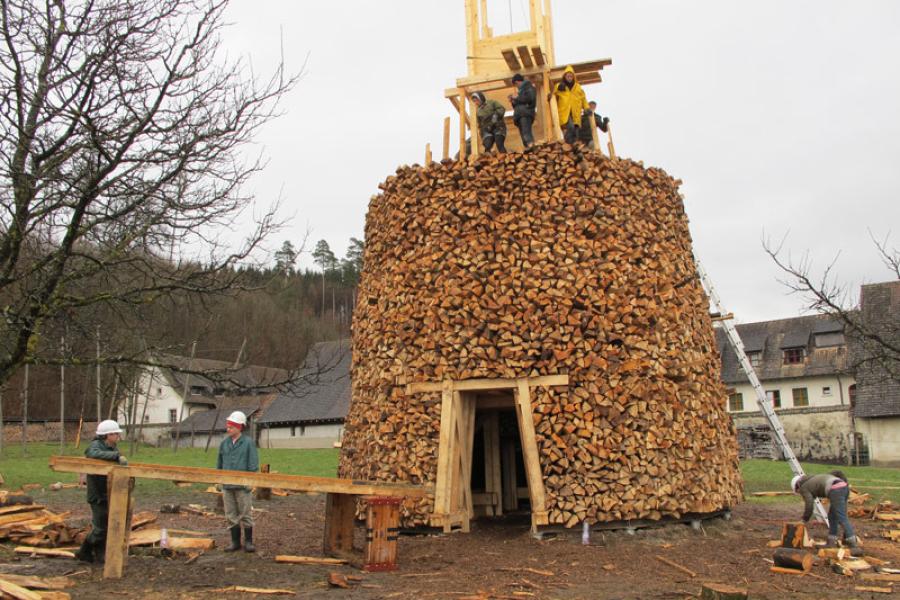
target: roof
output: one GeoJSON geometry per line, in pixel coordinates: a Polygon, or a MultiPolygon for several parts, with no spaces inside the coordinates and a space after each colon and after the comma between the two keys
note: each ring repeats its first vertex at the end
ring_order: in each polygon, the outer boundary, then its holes
{"type": "Polygon", "coordinates": [[[229,362],[202,358],[191,358],[173,355],[159,355],[160,370],[170,385],[178,394],[182,394],[187,384],[190,388],[203,388],[205,395],[212,395],[226,391],[238,391],[242,389],[263,387],[267,385],[286,381],[290,375],[287,370],[255,365],[245,365],[234,369],[234,364],[229,362]],[[189,374],[181,371],[183,370],[204,373],[208,375],[193,373],[189,374]]]}
{"type": "MultiPolygon", "coordinates": [[[[758,377],[762,380],[769,380],[837,374],[846,372],[849,363],[846,345],[816,348],[814,332],[834,332],[835,321],[832,317],[823,315],[811,315],[792,318],[735,325],[748,353],[761,352],[760,362],[756,369],[758,377]],[[803,364],[783,365],[783,348],[802,347],[806,349],[806,356],[803,364]]],[[[727,384],[747,383],[747,379],[737,360],[735,353],[727,343],[725,331],[721,328],[716,328],[716,339],[722,362],[722,379],[727,384]]]]}
{"type": "MultiPolygon", "coordinates": [[[[899,354],[880,344],[855,336],[850,336],[851,353],[854,364],[858,364],[856,371],[857,389],[855,399],[854,416],[868,418],[900,416],[900,358],[899,354]]],[[[860,297],[860,316],[862,323],[894,348],[900,347],[900,280],[862,286],[860,297]]]]}
{"type": "Polygon", "coordinates": [[[215,422],[212,432],[224,432],[227,417],[234,411],[242,411],[251,421],[255,415],[270,405],[275,398],[275,394],[267,394],[252,396],[238,396],[223,398],[218,401],[216,409],[199,412],[193,414],[172,429],[173,436],[179,429],[181,435],[193,433],[208,433],[215,422]]]}
{"type": "Polygon", "coordinates": [[[305,361],[303,371],[306,381],[291,392],[280,393],[257,421],[261,425],[297,424],[331,422],[343,422],[349,410],[351,393],[350,384],[350,369],[351,363],[350,340],[318,343],[312,348],[305,361]]]}

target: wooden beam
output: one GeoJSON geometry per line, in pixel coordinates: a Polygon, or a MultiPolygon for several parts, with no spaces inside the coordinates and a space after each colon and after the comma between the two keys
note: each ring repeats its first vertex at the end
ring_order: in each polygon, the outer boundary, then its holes
{"type": "Polygon", "coordinates": [[[538,46],[533,46],[531,50],[535,65],[539,67],[543,67],[546,63],[544,55],[542,49],[538,46]]]}
{"type": "Polygon", "coordinates": [[[470,100],[469,103],[469,122],[471,157],[476,160],[480,155],[482,149],[479,128],[477,118],[477,110],[478,108],[474,102],[470,100]]]}
{"type": "Polygon", "coordinates": [[[602,155],[602,151],[600,147],[599,135],[598,135],[596,123],[596,117],[595,113],[592,113],[590,119],[591,136],[593,145],[593,150],[597,153],[602,155]]]}
{"type": "Polygon", "coordinates": [[[536,439],[533,410],[530,398],[530,391],[528,380],[523,378],[518,381],[515,395],[518,409],[516,413],[518,418],[522,447],[523,458],[530,496],[532,515],[532,531],[536,531],[538,525],[545,524],[547,516],[545,492],[536,439]]]}
{"type": "Polygon", "coordinates": [[[424,161],[427,168],[433,163],[432,157],[432,153],[430,143],[426,143],[425,156],[424,161]]]}
{"type": "Polygon", "coordinates": [[[554,132],[552,137],[547,140],[549,141],[553,140],[558,141],[562,141],[563,139],[560,120],[559,117],[558,105],[555,93],[551,93],[550,98],[550,113],[552,121],[552,127],[554,132]]]}
{"type": "Polygon", "coordinates": [[[528,47],[523,45],[524,46],[518,46],[516,50],[517,50],[519,57],[520,61],[524,68],[533,68],[534,64],[530,55],[528,47]]]}
{"type": "Polygon", "coordinates": [[[434,515],[446,515],[450,513],[450,482],[452,475],[451,451],[454,420],[454,408],[452,382],[447,380],[441,385],[442,397],[437,469],[434,502],[434,515]]]}
{"type": "MultiPolygon", "coordinates": [[[[457,80],[457,87],[445,89],[445,97],[456,95],[458,88],[466,88],[469,93],[476,91],[486,91],[494,88],[488,87],[484,88],[478,87],[482,84],[491,84],[499,82],[508,82],[517,71],[526,76],[541,74],[546,69],[545,65],[537,64],[529,69],[514,69],[507,73],[461,78],[457,80]]],[[[599,59],[596,60],[554,66],[549,69],[551,79],[557,80],[561,79],[567,66],[572,66],[579,80],[590,73],[595,73],[612,64],[612,59],[599,59]]]]}
{"type": "Polygon", "coordinates": [[[331,556],[335,555],[344,556],[353,552],[353,538],[356,504],[356,496],[347,494],[327,493],[326,498],[325,525],[325,532],[323,544],[323,550],[325,554],[331,556]]]}
{"type": "Polygon", "coordinates": [[[221,470],[206,468],[136,463],[131,463],[126,467],[118,467],[109,462],[76,457],[52,456],[49,461],[51,469],[58,472],[64,472],[109,475],[113,469],[124,469],[129,477],[150,479],[214,484],[218,483],[258,487],[267,487],[298,491],[326,493],[342,493],[360,495],[371,495],[419,498],[428,495],[434,491],[425,486],[332,478],[277,474],[268,474],[221,470]]]}
{"type": "Polygon", "coordinates": [[[441,382],[418,382],[407,384],[406,389],[407,394],[442,391],[448,382],[451,390],[463,392],[468,391],[482,391],[502,389],[516,389],[520,381],[525,380],[530,387],[541,386],[568,386],[570,377],[566,374],[559,374],[520,378],[485,378],[461,380],[445,380],[441,382]]]}
{"type": "Polygon", "coordinates": [[[459,160],[465,160],[467,156],[466,147],[466,132],[467,118],[466,103],[467,99],[466,92],[464,89],[458,90],[459,124],[459,160]]]}
{"type": "Polygon", "coordinates": [[[114,466],[109,475],[109,508],[108,525],[103,578],[122,578],[127,560],[132,508],[132,492],[135,480],[129,476],[127,467],[114,466]]]}
{"type": "Polygon", "coordinates": [[[518,71],[522,69],[522,65],[520,64],[515,52],[511,49],[503,49],[501,53],[507,65],[511,71],[518,71]]]}
{"type": "Polygon", "coordinates": [[[451,121],[450,117],[445,117],[443,124],[443,137],[442,156],[442,160],[449,160],[450,135],[450,129],[451,121]]]}
{"type": "Polygon", "coordinates": [[[611,125],[608,122],[607,126],[607,130],[608,142],[607,144],[609,156],[612,159],[617,159],[617,157],[613,141],[611,129],[612,129],[611,125]]]}

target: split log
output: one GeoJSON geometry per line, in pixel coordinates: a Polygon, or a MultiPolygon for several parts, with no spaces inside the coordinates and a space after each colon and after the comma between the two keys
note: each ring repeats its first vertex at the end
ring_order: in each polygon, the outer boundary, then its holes
{"type": "Polygon", "coordinates": [[[49,577],[42,577],[1,573],[0,579],[4,580],[29,589],[36,590],[62,590],[77,584],[74,580],[68,577],[63,576],[49,577]]]}
{"type": "Polygon", "coordinates": [[[6,580],[0,578],[0,591],[3,595],[3,597],[9,597],[15,600],[41,600],[41,595],[38,593],[27,589],[21,586],[6,580]]]}
{"type": "MultiPolygon", "coordinates": [[[[440,392],[413,392],[405,384],[568,374],[567,386],[533,388],[530,400],[548,523],[571,527],[602,522],[671,517],[710,512],[735,505],[743,499],[734,426],[726,411],[726,395],[706,296],[696,275],[687,216],[675,180],[661,170],[625,159],[613,160],[551,142],[524,154],[486,154],[473,162],[452,161],[402,168],[382,183],[367,212],[364,264],[354,314],[352,399],[341,449],[339,476],[366,480],[436,483],[442,404],[440,392]]],[[[406,500],[400,510],[403,526],[430,525],[434,499],[406,500]]]]}
{"type": "Polygon", "coordinates": [[[17,546],[14,550],[16,554],[40,556],[46,557],[71,558],[75,558],[74,553],[66,550],[43,548],[28,546],[17,546]]]}
{"type": "Polygon", "coordinates": [[[350,587],[350,585],[346,577],[340,573],[334,572],[329,572],[327,578],[327,582],[330,586],[342,588],[346,589],[350,587]]]}
{"type": "Polygon", "coordinates": [[[812,554],[804,550],[792,548],[778,548],[774,553],[773,558],[775,566],[800,570],[807,572],[812,569],[814,558],[812,554]]]}
{"type": "Polygon", "coordinates": [[[318,557],[284,555],[283,555],[277,555],[274,561],[278,563],[299,564],[322,565],[334,565],[347,564],[349,561],[345,559],[318,557]]]}
{"type": "Polygon", "coordinates": [[[712,583],[704,583],[701,589],[700,600],[747,600],[748,596],[747,590],[743,588],[739,588],[728,585],[712,583]]]}
{"type": "Polygon", "coordinates": [[[845,548],[820,548],[817,554],[821,558],[840,560],[851,556],[851,551],[845,548]]]}
{"type": "Polygon", "coordinates": [[[780,567],[776,566],[770,566],[770,572],[782,574],[799,575],[806,575],[808,572],[791,568],[780,567]]]}
{"type": "Polygon", "coordinates": [[[806,526],[802,523],[785,523],[782,529],[782,546],[786,548],[803,548],[812,547],[813,544],[809,538],[806,526]]]}
{"type": "Polygon", "coordinates": [[[4,490],[0,490],[0,507],[3,507],[15,505],[30,505],[34,503],[32,497],[22,494],[18,494],[4,490]]]}

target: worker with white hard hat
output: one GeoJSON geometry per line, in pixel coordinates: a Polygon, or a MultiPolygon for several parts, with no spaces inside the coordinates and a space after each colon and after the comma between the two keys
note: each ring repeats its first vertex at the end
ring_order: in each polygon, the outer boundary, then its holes
{"type": "Polygon", "coordinates": [[[828,522],[829,526],[827,542],[828,547],[838,547],[839,536],[839,527],[843,529],[843,542],[852,548],[857,548],[860,544],[860,540],[856,535],[847,513],[847,505],[850,489],[846,475],[841,470],[835,470],[827,474],[794,476],[791,481],[791,491],[804,497],[805,509],[802,519],[804,523],[808,523],[813,514],[815,498],[827,498],[829,502],[828,522]]]}
{"type": "MultiPolygon", "coordinates": [[[[246,415],[240,411],[233,411],[226,420],[226,437],[220,444],[217,461],[217,469],[256,472],[259,468],[259,463],[256,445],[250,437],[241,434],[247,425],[246,415]]],[[[226,553],[241,549],[241,529],[243,525],[244,541],[243,549],[247,552],[255,552],[253,540],[252,499],[250,488],[246,486],[227,484],[223,486],[223,502],[231,536],[231,545],[225,548],[226,553]]]]}
{"type": "MultiPolygon", "coordinates": [[[[107,477],[103,475],[93,475],[87,475],[87,500],[91,508],[92,518],[92,529],[75,555],[78,560],[90,563],[103,563],[105,558],[107,527],[109,508],[107,490],[107,477]]],[[[128,462],[116,446],[123,433],[117,422],[113,420],[104,420],[98,424],[95,437],[90,444],[85,452],[87,458],[109,461],[125,466],[128,462]]]]}

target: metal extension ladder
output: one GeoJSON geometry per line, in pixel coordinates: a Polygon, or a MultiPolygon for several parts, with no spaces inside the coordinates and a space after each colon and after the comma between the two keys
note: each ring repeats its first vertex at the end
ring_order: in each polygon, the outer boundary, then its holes
{"type": "MultiPolygon", "coordinates": [[[[795,475],[804,475],[803,469],[792,450],[786,437],[785,431],[772,405],[767,397],[764,389],[747,356],[742,342],[731,320],[732,316],[725,313],[720,299],[714,288],[708,275],[700,263],[695,260],[698,274],[704,288],[717,311],[721,316],[719,317],[728,340],[737,357],[740,364],[756,394],[757,403],[760,409],[774,433],[776,442],[795,475]]],[[[820,500],[815,498],[815,512],[824,523],[828,524],[827,514],[820,500]]]]}

